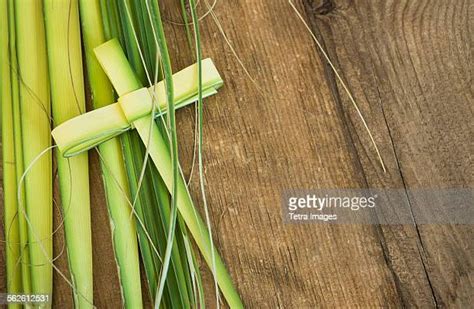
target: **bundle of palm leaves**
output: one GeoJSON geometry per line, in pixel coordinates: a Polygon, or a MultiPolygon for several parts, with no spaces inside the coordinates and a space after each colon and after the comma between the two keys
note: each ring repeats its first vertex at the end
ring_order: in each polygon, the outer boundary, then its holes
{"type": "Polygon", "coordinates": [[[145,270],[148,292],[156,308],[185,308],[205,306],[203,285],[198,263],[196,247],[213,273],[216,284],[231,308],[243,306],[222,260],[212,241],[206,205],[206,222],[202,219],[193,202],[179,165],[175,115],[175,109],[197,101],[198,116],[198,147],[201,189],[205,201],[202,173],[202,98],[215,94],[223,82],[210,59],[202,59],[196,2],[181,0],[183,15],[189,37],[194,33],[195,64],[173,75],[158,0],[135,1],[131,0],[0,0],[1,93],[5,212],[4,219],[7,259],[8,293],[52,295],[52,274],[54,266],[52,253],[53,221],[53,169],[51,151],[55,152],[70,276],[60,273],[72,288],[75,307],[93,308],[92,240],[89,190],[88,151],[97,151],[100,159],[123,303],[126,308],[143,308],[140,268],[140,256],[145,270]],[[87,75],[93,111],[86,111],[85,71],[87,75]]]}

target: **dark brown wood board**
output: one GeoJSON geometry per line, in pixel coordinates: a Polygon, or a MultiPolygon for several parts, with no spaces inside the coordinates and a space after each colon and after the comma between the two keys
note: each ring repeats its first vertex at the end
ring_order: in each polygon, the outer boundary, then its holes
{"type": "MultiPolygon", "coordinates": [[[[473,163],[474,143],[472,61],[474,3],[468,0],[430,1],[341,0],[293,1],[325,48],[354,95],[380,148],[388,172],[383,172],[369,138],[353,106],[308,33],[286,0],[243,0],[239,1],[218,1],[214,10],[229,40],[250,74],[250,78],[238,62],[210,16],[203,19],[201,24],[204,55],[213,59],[225,82],[219,93],[205,101],[204,152],[206,187],[214,238],[246,306],[251,308],[372,307],[467,307],[474,302],[473,225],[364,225],[284,224],[281,212],[281,194],[287,188],[388,188],[408,190],[415,188],[470,188],[474,186],[473,163]]],[[[95,303],[100,308],[118,308],[121,302],[98,158],[92,151],[90,157],[92,191],[95,303]]],[[[176,71],[194,62],[194,54],[187,44],[184,27],[172,23],[180,20],[179,1],[161,1],[173,66],[176,71]]],[[[181,162],[186,175],[190,172],[193,154],[194,126],[194,108],[188,107],[177,111],[181,162]]],[[[70,287],[55,273],[54,303],[68,308],[71,304],[70,287]]],[[[55,254],[63,253],[56,262],[62,271],[68,272],[61,229],[55,236],[55,254]]],[[[207,271],[205,276],[210,308],[214,306],[212,276],[207,271]]],[[[200,201],[196,172],[190,191],[200,201]]],[[[0,292],[5,290],[5,280],[0,280],[0,292]]],[[[60,223],[59,211],[55,211],[55,223],[60,223]]],[[[0,278],[5,279],[4,269],[0,266],[0,278]]],[[[407,197],[407,207],[413,207],[412,202],[407,197]]],[[[1,253],[0,265],[4,265],[4,257],[1,253]]]]}

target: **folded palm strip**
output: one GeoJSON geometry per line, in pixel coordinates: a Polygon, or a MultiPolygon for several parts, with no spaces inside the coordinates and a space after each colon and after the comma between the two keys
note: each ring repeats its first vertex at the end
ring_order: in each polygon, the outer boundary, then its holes
{"type": "MultiPolygon", "coordinates": [[[[95,53],[101,65],[111,81],[119,97],[118,102],[82,115],[65,122],[54,129],[52,134],[60,150],[65,157],[70,157],[90,149],[130,129],[137,130],[166,186],[172,192],[173,174],[171,156],[165,139],[160,132],[153,118],[159,116],[166,112],[167,101],[165,83],[162,81],[149,88],[144,88],[136,77],[117,40],[113,39],[96,48],[95,53]]],[[[233,308],[243,308],[240,298],[233,285],[229,274],[218,252],[212,245],[209,232],[193,203],[183,177],[178,177],[177,206],[180,213],[207,263],[211,268],[214,264],[218,284],[228,303],[233,308]]],[[[177,86],[174,95],[174,103],[176,109],[196,101],[198,96],[198,68],[195,64],[173,75],[173,83],[177,86]]],[[[204,59],[202,63],[202,96],[206,97],[215,94],[223,82],[211,59],[204,59]]]]}

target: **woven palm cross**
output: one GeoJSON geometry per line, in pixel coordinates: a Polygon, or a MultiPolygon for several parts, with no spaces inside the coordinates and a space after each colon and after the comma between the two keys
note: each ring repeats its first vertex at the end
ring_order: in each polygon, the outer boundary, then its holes
{"type": "MultiPolygon", "coordinates": [[[[173,174],[171,157],[167,142],[161,133],[154,119],[166,112],[167,105],[166,88],[164,82],[160,82],[149,88],[144,87],[136,77],[118,41],[114,39],[98,47],[94,50],[98,60],[114,87],[119,97],[118,102],[83,114],[59,125],[52,132],[53,137],[59,149],[64,157],[70,157],[86,151],[131,129],[136,129],[147,148],[151,158],[169,191],[172,192],[173,174]]],[[[237,308],[241,307],[240,298],[233,288],[231,279],[218,252],[211,243],[209,231],[194,206],[184,180],[180,175],[178,179],[177,196],[177,207],[180,213],[207,263],[211,268],[215,267],[217,281],[225,297],[232,306],[237,308]]],[[[173,83],[177,86],[174,95],[174,105],[176,109],[198,100],[198,66],[194,64],[173,75],[173,83]]],[[[223,82],[211,59],[206,59],[201,62],[202,82],[202,98],[215,94],[223,82]]]]}
{"type": "MultiPolygon", "coordinates": [[[[168,148],[164,138],[153,119],[152,110],[155,109],[154,118],[166,112],[167,106],[166,89],[163,81],[149,88],[144,87],[136,77],[118,41],[114,39],[100,46],[95,49],[96,56],[119,96],[118,102],[92,111],[71,119],[55,128],[52,133],[58,147],[64,157],[71,157],[97,146],[102,143],[131,129],[136,129],[144,143],[148,148],[150,156],[167,186],[170,190],[172,182],[172,171],[171,158],[168,148]]],[[[197,65],[194,64],[173,75],[173,83],[180,86],[175,90],[173,105],[177,108],[185,106],[197,100],[198,92],[198,84],[197,65]]],[[[204,97],[215,94],[223,82],[211,59],[204,59],[202,63],[202,93],[204,97]]]]}

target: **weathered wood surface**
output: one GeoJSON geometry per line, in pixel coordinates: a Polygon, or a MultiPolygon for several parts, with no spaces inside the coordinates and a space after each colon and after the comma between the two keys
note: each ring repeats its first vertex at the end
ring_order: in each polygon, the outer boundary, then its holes
{"type": "MultiPolygon", "coordinates": [[[[339,87],[335,88],[332,73],[327,74],[334,96],[344,111],[356,155],[360,159],[361,171],[370,187],[399,188],[441,188],[472,187],[474,181],[473,172],[474,132],[473,119],[472,56],[469,52],[473,42],[471,37],[473,5],[468,1],[324,1],[323,5],[314,1],[307,1],[305,7],[314,29],[324,41],[331,56],[338,64],[375,130],[379,144],[383,146],[383,155],[388,166],[388,174],[381,174],[373,160],[369,160],[371,149],[363,146],[369,143],[357,117],[339,87]]],[[[473,226],[422,225],[414,227],[382,226],[380,240],[402,304],[410,306],[438,305],[443,307],[466,306],[472,302],[474,296],[473,251],[473,226]]]]}
{"type": "MultiPolygon", "coordinates": [[[[383,173],[368,137],[354,109],[303,26],[286,0],[218,1],[215,11],[232,44],[265,95],[260,93],[238,63],[210,17],[205,18],[201,23],[205,55],[213,58],[225,81],[225,87],[215,96],[206,100],[205,119],[205,177],[215,239],[247,307],[257,308],[290,308],[368,306],[466,307],[474,301],[473,226],[445,225],[394,226],[334,225],[289,225],[282,222],[280,203],[282,190],[293,188],[467,188],[473,186],[473,138],[472,39],[474,4],[470,1],[384,1],[380,0],[348,1],[294,1],[324,45],[352,91],[374,134],[387,167],[387,173],[383,173]]],[[[94,244],[95,302],[99,308],[115,308],[121,304],[97,157],[91,153],[94,244]]],[[[193,108],[178,111],[180,153],[184,170],[189,172],[193,150],[193,108]]],[[[184,28],[167,23],[174,68],[182,68],[194,61],[186,42],[184,28]]],[[[70,291],[62,279],[55,274],[55,304],[71,303],[70,291]]],[[[170,21],[180,21],[176,1],[163,1],[164,17],[170,21]]],[[[55,236],[56,255],[62,250],[62,231],[55,236]]],[[[67,271],[65,253],[56,261],[62,270],[67,271]]],[[[207,273],[208,290],[212,292],[212,277],[207,273]]],[[[197,182],[193,181],[192,192],[198,198],[197,182]]],[[[1,280],[0,291],[5,289],[1,280]]]]}

